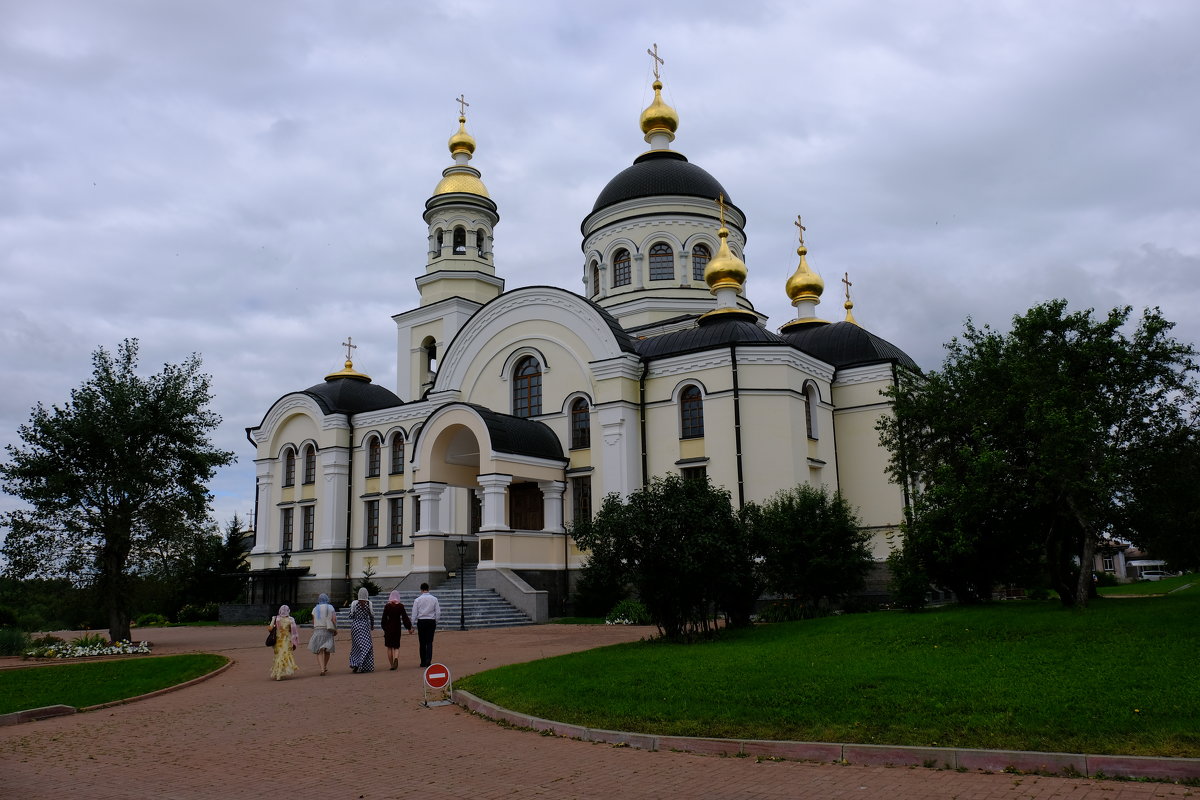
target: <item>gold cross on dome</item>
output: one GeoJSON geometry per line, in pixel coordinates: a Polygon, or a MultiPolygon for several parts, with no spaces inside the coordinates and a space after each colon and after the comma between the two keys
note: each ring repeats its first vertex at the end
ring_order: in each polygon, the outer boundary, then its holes
{"type": "Polygon", "coordinates": [[[647,49],[647,54],[651,55],[653,60],[653,67],[655,79],[660,81],[660,73],[659,66],[665,64],[664,59],[659,56],[657,50],[657,44],[653,43],[653,50],[647,49]]]}
{"type": "Polygon", "coordinates": [[[845,292],[846,300],[849,301],[850,299],[850,288],[853,284],[848,277],[848,272],[846,272],[841,280],[845,286],[845,292]]]}
{"type": "Polygon", "coordinates": [[[799,230],[799,242],[800,246],[804,246],[804,232],[806,231],[806,227],[802,223],[802,219],[799,214],[794,224],[799,230]]]}
{"type": "Polygon", "coordinates": [[[720,194],[717,200],[719,208],[721,227],[725,227],[725,204],[723,194],[720,194]]]}
{"type": "Polygon", "coordinates": [[[347,348],[347,353],[346,357],[347,361],[352,361],[352,350],[358,348],[358,346],[352,343],[352,337],[348,336],[346,342],[340,343],[347,348]]]}
{"type": "Polygon", "coordinates": [[[465,108],[469,107],[469,103],[465,99],[465,94],[460,94],[460,98],[456,98],[456,102],[460,103],[460,116],[465,116],[465,108]]]}

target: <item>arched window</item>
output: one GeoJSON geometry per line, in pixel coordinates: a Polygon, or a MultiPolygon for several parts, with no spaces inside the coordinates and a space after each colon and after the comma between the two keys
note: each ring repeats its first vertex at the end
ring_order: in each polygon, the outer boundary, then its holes
{"type": "Polygon", "coordinates": [[[369,438],[367,448],[367,477],[378,477],[380,474],[381,462],[381,451],[380,442],[377,437],[373,436],[369,438]]]}
{"type": "Polygon", "coordinates": [[[390,474],[400,474],[404,472],[405,452],[405,441],[402,433],[396,433],[392,441],[390,459],[390,474]]]}
{"type": "Polygon", "coordinates": [[[681,438],[698,438],[704,436],[703,404],[700,389],[694,385],[689,385],[683,389],[680,395],[681,438]]]}
{"type": "Polygon", "coordinates": [[[442,249],[444,245],[444,232],[439,228],[435,233],[435,243],[436,253],[435,257],[440,257],[442,254],[442,249]]]}
{"type": "Polygon", "coordinates": [[[529,417],[541,414],[541,369],[537,360],[529,355],[519,361],[514,370],[513,393],[513,415],[519,417],[529,417]]]}
{"type": "Polygon", "coordinates": [[[453,235],[453,254],[460,255],[466,254],[466,233],[464,228],[460,227],[455,227],[453,235]]]}
{"type": "Polygon", "coordinates": [[[572,404],[570,414],[571,436],[571,448],[590,448],[590,412],[587,401],[582,398],[578,398],[572,404]]]}
{"type": "Polygon", "coordinates": [[[315,447],[311,444],[304,447],[303,454],[303,484],[312,484],[316,482],[316,462],[315,447]]]}
{"type": "Polygon", "coordinates": [[[294,486],[295,482],[296,468],[296,452],[290,447],[284,452],[284,470],[282,486],[287,487],[294,486]]]}
{"type": "Polygon", "coordinates": [[[437,357],[436,342],[432,337],[428,337],[423,341],[422,346],[426,369],[431,376],[435,374],[437,369],[437,357]]]}
{"type": "Polygon", "coordinates": [[[615,254],[613,262],[613,287],[619,287],[631,284],[631,260],[629,250],[621,249],[615,254]]]}
{"type": "Polygon", "coordinates": [[[649,251],[649,260],[650,280],[670,280],[674,278],[674,261],[673,252],[670,246],[664,243],[659,243],[652,246],[649,251]]]}
{"type": "Polygon", "coordinates": [[[476,241],[478,254],[481,258],[485,256],[485,251],[486,235],[484,229],[478,229],[476,232],[476,241]]]}
{"type": "Polygon", "coordinates": [[[692,254],[692,269],[694,281],[703,283],[705,269],[711,258],[711,252],[707,245],[703,244],[698,244],[693,247],[692,254]]]}
{"type": "Polygon", "coordinates": [[[813,439],[818,439],[818,434],[817,419],[816,414],[819,397],[816,387],[811,382],[806,385],[804,390],[805,398],[805,414],[806,430],[808,438],[813,439]]]}
{"type": "Polygon", "coordinates": [[[600,293],[600,275],[598,263],[594,260],[590,264],[591,288],[591,293],[594,297],[600,293]]]}

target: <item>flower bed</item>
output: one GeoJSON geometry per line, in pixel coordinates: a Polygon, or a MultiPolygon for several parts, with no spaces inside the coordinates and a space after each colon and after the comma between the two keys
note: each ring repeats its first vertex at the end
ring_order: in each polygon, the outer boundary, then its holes
{"type": "Polygon", "coordinates": [[[118,641],[109,643],[88,643],[82,645],[76,642],[65,642],[36,647],[25,652],[25,656],[31,658],[50,658],[61,659],[130,654],[149,654],[151,650],[150,643],[145,641],[135,644],[129,641],[118,641]]]}

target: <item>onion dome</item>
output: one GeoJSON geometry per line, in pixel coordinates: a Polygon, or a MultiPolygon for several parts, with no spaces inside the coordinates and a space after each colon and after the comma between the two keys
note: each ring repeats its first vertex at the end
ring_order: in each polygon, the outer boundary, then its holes
{"type": "Polygon", "coordinates": [[[465,129],[465,124],[466,120],[465,116],[460,115],[459,119],[460,127],[458,131],[452,135],[448,141],[449,150],[452,155],[457,155],[462,152],[472,156],[476,148],[476,144],[475,140],[465,129]]]}
{"type": "Polygon", "coordinates": [[[808,252],[807,247],[802,244],[796,251],[800,257],[799,264],[796,270],[786,283],[786,293],[794,306],[801,302],[808,301],[814,304],[818,303],[825,287],[824,280],[809,267],[806,257],[808,252]]]}
{"type": "Polygon", "coordinates": [[[342,370],[330,374],[325,377],[326,381],[342,378],[349,378],[363,380],[370,384],[372,378],[353,369],[353,360],[347,359],[342,370]]]}
{"type": "Polygon", "coordinates": [[[704,272],[704,280],[714,295],[721,289],[731,288],[740,292],[748,274],[746,263],[732,254],[727,242],[729,231],[723,224],[717,234],[720,240],[717,254],[708,263],[704,272]]]}
{"type": "Polygon", "coordinates": [[[459,120],[460,126],[458,131],[449,138],[448,143],[449,150],[456,163],[443,170],[443,176],[433,191],[434,196],[456,193],[466,193],[491,199],[487,190],[480,178],[479,170],[468,165],[476,148],[476,141],[465,129],[466,116],[460,113],[459,120]]]}
{"type": "Polygon", "coordinates": [[[353,362],[347,359],[342,370],[327,375],[324,382],[308,388],[302,392],[315,400],[326,414],[352,414],[394,407],[403,405],[403,401],[391,391],[381,386],[373,384],[370,377],[353,369],[353,362]]]}
{"type": "Polygon", "coordinates": [[[663,101],[661,93],[663,85],[661,80],[656,79],[652,85],[655,93],[654,100],[642,113],[640,120],[641,128],[645,136],[646,141],[650,143],[655,135],[664,134],[667,142],[673,141],[679,124],[679,117],[677,112],[670,106],[663,101]]]}

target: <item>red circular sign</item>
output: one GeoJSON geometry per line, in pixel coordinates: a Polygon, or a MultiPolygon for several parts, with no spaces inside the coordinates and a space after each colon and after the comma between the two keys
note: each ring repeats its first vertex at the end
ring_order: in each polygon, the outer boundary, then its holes
{"type": "Polygon", "coordinates": [[[440,689],[445,687],[450,681],[450,671],[445,665],[438,663],[434,663],[425,669],[424,678],[426,685],[434,689],[440,689]]]}

